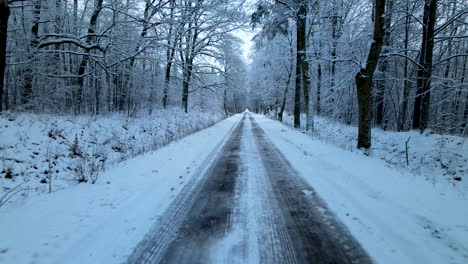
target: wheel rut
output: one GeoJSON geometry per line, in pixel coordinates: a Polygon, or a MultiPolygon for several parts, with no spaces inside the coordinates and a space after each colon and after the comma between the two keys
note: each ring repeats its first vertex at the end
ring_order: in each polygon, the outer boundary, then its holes
{"type": "Polygon", "coordinates": [[[164,217],[138,246],[129,258],[127,263],[205,263],[210,262],[208,252],[211,244],[224,235],[229,228],[229,223],[234,202],[234,189],[238,175],[240,146],[245,118],[245,115],[229,135],[222,147],[214,150],[215,153],[210,154],[207,163],[208,168],[200,168],[201,180],[189,182],[166,212],[164,217]]]}
{"type": "Polygon", "coordinates": [[[249,118],[253,128],[253,133],[259,151],[276,199],[278,203],[294,248],[297,263],[316,263],[320,264],[339,263],[373,263],[370,258],[360,245],[328,208],[326,204],[308,184],[302,179],[283,155],[268,139],[262,129],[251,116],[249,118]]]}
{"type": "Polygon", "coordinates": [[[328,208],[326,204],[306,182],[301,178],[282,154],[269,140],[262,129],[250,114],[246,113],[227,138],[223,146],[216,149],[209,156],[212,162],[207,162],[206,168],[199,168],[200,180],[188,182],[150,234],[140,244],[129,258],[127,263],[312,263],[325,264],[338,263],[373,263],[367,254],[328,208]]]}

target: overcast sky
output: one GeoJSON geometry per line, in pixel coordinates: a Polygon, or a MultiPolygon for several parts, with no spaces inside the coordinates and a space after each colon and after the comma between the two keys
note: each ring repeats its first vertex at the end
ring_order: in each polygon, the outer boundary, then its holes
{"type": "Polygon", "coordinates": [[[235,32],[235,35],[240,38],[243,42],[242,47],[242,52],[243,52],[242,56],[244,60],[247,65],[251,63],[252,61],[250,57],[250,56],[252,49],[254,43],[253,43],[252,39],[255,34],[255,32],[250,30],[239,30],[235,32]]]}
{"type": "MultiPolygon", "coordinates": [[[[242,49],[243,54],[242,55],[246,64],[249,65],[252,61],[250,58],[251,52],[253,47],[253,43],[252,39],[258,30],[251,30],[251,28],[249,25],[248,29],[240,29],[234,32],[234,36],[235,35],[240,38],[243,42],[242,49]]],[[[245,0],[244,6],[248,14],[249,14],[253,13],[256,7],[257,0],[245,0]]]]}

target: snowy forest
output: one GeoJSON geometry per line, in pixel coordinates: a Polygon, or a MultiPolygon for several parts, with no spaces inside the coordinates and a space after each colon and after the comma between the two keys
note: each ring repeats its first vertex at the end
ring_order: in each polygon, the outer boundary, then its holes
{"type": "Polygon", "coordinates": [[[468,1],[457,0],[0,0],[0,263],[397,263],[468,263],[468,79],[468,1]]]}
{"type": "Polygon", "coordinates": [[[411,1],[407,0],[367,1],[354,0],[350,1],[328,1],[278,1],[261,3],[252,17],[254,23],[259,23],[262,29],[257,37],[251,74],[257,77],[251,77],[252,97],[256,108],[273,110],[281,118],[285,109],[295,113],[295,127],[300,125],[299,113],[306,112],[311,117],[307,120],[308,128],[313,129],[313,115],[325,116],[346,124],[357,124],[360,104],[369,104],[364,111],[369,113],[370,125],[386,130],[405,131],[412,129],[430,129],[438,133],[466,135],[468,107],[466,79],[467,45],[467,3],[463,1],[411,1]],[[359,91],[356,87],[356,74],[363,68],[371,66],[368,58],[370,42],[379,45],[378,63],[372,66],[376,71],[369,71],[371,91],[369,96],[358,103],[359,91]],[[301,76],[303,81],[299,82],[295,76],[301,76]],[[303,64],[299,70],[298,64],[303,64]]]}
{"type": "Polygon", "coordinates": [[[100,115],[115,112],[124,112],[131,116],[143,111],[151,113],[153,109],[180,106],[187,112],[192,108],[219,109],[227,114],[239,112],[249,106],[257,112],[272,111],[280,121],[284,112],[294,113],[294,126],[300,126],[300,113],[307,113],[307,129],[313,130],[313,115],[322,116],[350,125],[358,123],[360,109],[368,127],[379,127],[385,130],[406,131],[410,129],[430,130],[443,134],[466,135],[468,114],[468,94],[465,81],[467,54],[466,24],[467,4],[463,1],[446,0],[428,1],[389,0],[385,1],[356,0],[348,1],[261,1],[247,5],[244,1],[119,1],[11,0],[2,2],[2,76],[1,109],[6,110],[100,115]],[[236,37],[235,30],[252,26],[256,31],[251,65],[246,66],[241,54],[242,40],[236,37]],[[356,74],[367,66],[370,94],[358,100],[360,92],[356,87],[356,74]],[[377,58],[368,60],[369,43],[376,43],[377,58]]]}
{"type": "MultiPolygon", "coordinates": [[[[187,113],[191,106],[219,109],[223,102],[223,90],[229,89],[230,98],[234,98],[238,101],[244,96],[234,82],[246,70],[236,53],[239,48],[239,40],[230,33],[242,26],[245,17],[241,1],[161,1],[154,0],[140,1],[98,1],[33,0],[29,1],[10,1],[9,6],[3,0],[2,25],[8,25],[6,58],[7,62],[1,107],[6,110],[100,115],[120,111],[132,116],[144,110],[151,113],[152,109],[181,105],[187,113]],[[9,21],[7,13],[9,8],[9,21]]],[[[3,26],[2,36],[6,34],[7,27],[3,26]]]]}

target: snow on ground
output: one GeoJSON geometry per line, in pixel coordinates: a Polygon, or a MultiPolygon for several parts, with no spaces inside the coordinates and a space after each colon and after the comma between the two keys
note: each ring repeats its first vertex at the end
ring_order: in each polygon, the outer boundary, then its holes
{"type": "MultiPolygon", "coordinates": [[[[5,192],[5,182],[17,181],[38,170],[39,179],[32,175],[27,183],[34,187],[26,192],[30,197],[22,196],[0,208],[0,263],[122,263],[148,232],[174,198],[190,180],[196,181],[200,175],[198,169],[206,166],[213,149],[220,148],[233,126],[241,119],[240,114],[157,150],[131,159],[118,150],[118,145],[127,149],[134,146],[134,155],[159,146],[192,130],[200,129],[202,122],[197,126],[187,121],[184,126],[175,126],[181,120],[178,112],[174,113],[171,119],[160,114],[157,118],[128,121],[122,125],[110,118],[92,122],[88,119],[43,116],[44,120],[35,122],[29,115],[17,115],[11,122],[3,115],[1,122],[1,139],[4,164],[13,161],[19,174],[10,179],[0,178],[5,192]],[[49,166],[43,155],[48,142],[57,153],[67,153],[57,158],[57,168],[64,170],[66,162],[81,160],[69,155],[76,133],[81,151],[90,156],[93,142],[101,142],[105,152],[110,150],[108,169],[100,174],[96,184],[76,184],[75,171],[53,177],[53,193],[46,194],[47,184],[36,183],[45,177],[40,172],[49,166]],[[163,136],[171,133],[164,129],[163,122],[169,122],[173,136],[163,136]],[[13,149],[4,144],[9,140],[16,140],[13,149]],[[85,136],[96,132],[96,141],[85,136]],[[27,167],[40,163],[38,169],[27,167]],[[130,144],[133,136],[140,139],[130,144]],[[64,129],[58,133],[54,128],[64,129]],[[117,163],[121,159],[128,160],[117,163]]],[[[318,124],[320,140],[262,116],[254,116],[270,139],[350,230],[377,263],[468,263],[468,194],[463,186],[467,181],[443,181],[441,171],[434,168],[432,176],[428,168],[421,168],[421,175],[383,161],[377,142],[371,158],[322,141],[331,141],[332,136],[348,138],[349,142],[341,141],[345,147],[353,145],[351,128],[333,126],[327,136],[319,119],[318,124]]],[[[426,157],[430,160],[434,148],[427,143],[432,137],[414,133],[413,152],[426,157]],[[418,140],[423,140],[424,148],[417,145],[418,140]],[[416,150],[426,148],[425,152],[416,150]]],[[[249,209],[249,215],[262,205],[251,192],[248,200],[241,201],[242,210],[249,209]]],[[[392,132],[376,131],[374,135],[382,138],[383,146],[388,146],[393,141],[402,144],[392,132]]],[[[258,157],[251,150],[242,155],[243,163],[256,164],[258,157]]],[[[234,244],[241,237],[233,236],[222,243],[234,244]]],[[[258,230],[252,222],[246,221],[247,230],[258,230]]],[[[254,166],[247,166],[248,173],[258,174],[254,166]]],[[[248,241],[255,240],[257,234],[249,234],[248,241]]],[[[251,186],[253,177],[243,184],[251,186]]],[[[463,149],[460,155],[462,159],[467,157],[463,149]]],[[[244,145],[253,139],[245,138],[244,145]]],[[[220,254],[214,254],[214,259],[219,259],[220,254]]],[[[213,118],[206,118],[208,124],[213,118]]]]}
{"type": "Polygon", "coordinates": [[[234,116],[219,123],[157,150],[122,162],[104,172],[95,184],[78,184],[30,199],[23,199],[22,203],[0,208],[0,263],[122,263],[148,232],[173,199],[190,179],[198,179],[197,169],[208,160],[211,151],[224,142],[229,131],[239,120],[241,116],[234,116]]]}
{"type": "Polygon", "coordinates": [[[12,113],[0,115],[0,206],[8,201],[13,202],[19,198],[25,199],[47,192],[51,180],[52,191],[72,186],[82,181],[92,182],[100,180],[99,176],[103,170],[112,166],[119,162],[146,152],[157,149],[175,140],[194,132],[212,125],[223,118],[220,114],[197,112],[187,114],[177,108],[165,110],[156,111],[150,116],[131,118],[122,115],[114,115],[106,117],[99,117],[81,116],[77,117],[40,114],[18,114],[12,113]]]}
{"type": "MultiPolygon", "coordinates": [[[[426,180],[433,183],[438,183],[442,182],[446,184],[452,185],[459,191],[468,194],[468,145],[467,138],[457,136],[447,135],[431,134],[427,133],[421,134],[417,131],[400,132],[388,131],[384,131],[375,127],[372,131],[372,141],[371,156],[379,158],[385,161],[393,167],[402,168],[422,177],[426,180]],[[408,160],[409,166],[407,166],[406,155],[406,142],[408,139],[408,160]]],[[[352,151],[356,151],[358,127],[345,125],[322,117],[315,117],[315,126],[314,137],[318,138],[323,141],[339,146],[341,148],[352,151]]],[[[293,116],[285,113],[284,118],[285,123],[292,126],[293,122],[293,116]]],[[[305,115],[301,119],[301,123],[305,128],[305,115]]]]}
{"type": "MultiPolygon", "coordinates": [[[[427,181],[425,177],[420,177],[405,170],[390,167],[378,157],[368,157],[356,152],[351,152],[324,142],[263,116],[255,115],[256,119],[267,135],[276,146],[290,161],[301,176],[305,178],[356,237],[377,263],[436,263],[468,263],[468,195],[457,187],[442,181],[427,181]]],[[[415,136],[413,151],[418,148],[416,134],[410,134],[415,136]]],[[[385,132],[377,132],[377,137],[385,132]]]]}

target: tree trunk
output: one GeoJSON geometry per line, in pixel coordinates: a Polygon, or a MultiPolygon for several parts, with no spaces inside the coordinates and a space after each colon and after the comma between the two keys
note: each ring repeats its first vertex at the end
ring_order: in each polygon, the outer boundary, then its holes
{"type": "MultiPolygon", "coordinates": [[[[33,19],[33,24],[31,28],[31,33],[30,48],[28,56],[28,59],[31,60],[36,52],[39,41],[38,38],[39,27],[41,12],[41,6],[42,0],[34,0],[33,19]]],[[[21,91],[21,104],[26,105],[29,103],[33,95],[32,85],[34,76],[34,64],[30,63],[26,65],[24,76],[24,85],[21,91]]]]}
{"type": "MultiPolygon", "coordinates": [[[[408,73],[408,61],[409,60],[405,59],[404,64],[404,84],[403,97],[400,122],[398,127],[398,131],[402,131],[404,130],[407,123],[408,108],[408,104],[410,92],[410,83],[408,79],[409,78],[408,73]]],[[[411,17],[409,14],[409,4],[407,1],[406,6],[406,10],[407,14],[405,20],[405,26],[404,49],[404,53],[406,57],[408,55],[409,37],[409,33],[411,22],[411,17]]]]}
{"type": "Polygon", "coordinates": [[[331,100],[330,103],[333,104],[334,102],[334,97],[336,82],[335,76],[336,74],[336,66],[337,44],[337,38],[338,40],[340,34],[338,32],[338,19],[339,17],[338,12],[338,8],[339,8],[336,3],[336,1],[333,1],[333,6],[334,10],[332,16],[332,42],[331,55],[330,76],[330,96],[331,100]]]}
{"type": "Polygon", "coordinates": [[[166,57],[165,78],[164,83],[163,96],[162,100],[163,108],[167,107],[168,100],[168,96],[171,73],[172,66],[176,50],[177,42],[178,42],[179,30],[177,30],[176,35],[173,42],[172,41],[173,26],[174,18],[175,0],[170,0],[170,22],[168,36],[167,41],[168,39],[168,46],[166,52],[166,57]]]}
{"type": "Polygon", "coordinates": [[[6,64],[6,56],[7,38],[8,18],[9,20],[10,11],[8,3],[8,0],[0,0],[0,113],[3,109],[3,104],[4,84],[4,80],[6,64]]]}
{"type": "Polygon", "coordinates": [[[461,135],[465,137],[468,136],[468,93],[466,93],[465,104],[465,108],[463,114],[463,122],[461,126],[461,132],[460,130],[461,135]]]}
{"type": "MultiPolygon", "coordinates": [[[[455,124],[461,124],[461,126],[457,125],[453,126],[454,133],[461,133],[463,136],[463,130],[466,129],[466,124],[468,121],[468,92],[466,92],[465,101],[465,106],[464,113],[465,114],[461,115],[463,101],[462,96],[462,91],[460,90],[457,94],[457,102],[454,111],[455,120],[455,124]]],[[[465,75],[467,66],[467,57],[465,57],[462,68],[462,75],[460,81],[460,83],[464,83],[465,79],[465,75]]],[[[467,52],[468,54],[468,49],[467,52]]]]}
{"type": "Polygon", "coordinates": [[[285,87],[283,96],[280,110],[278,114],[278,119],[281,123],[283,120],[283,116],[286,104],[287,96],[290,84],[291,77],[292,77],[293,64],[291,61],[291,66],[289,71],[285,87]]]}
{"type": "MultiPolygon", "coordinates": [[[[182,105],[184,109],[185,113],[188,113],[188,102],[190,82],[193,72],[193,64],[196,54],[196,47],[199,31],[199,21],[195,19],[195,21],[188,23],[188,32],[186,37],[187,41],[185,49],[185,59],[183,55],[180,55],[183,62],[183,67],[182,100],[182,105]]],[[[192,4],[190,1],[190,8],[192,4]]],[[[184,52],[181,50],[181,54],[184,52]]]]}
{"type": "Polygon", "coordinates": [[[79,30],[78,21],[78,0],[73,0],[73,23],[75,35],[79,36],[78,35],[79,30]]]}
{"type": "MultiPolygon", "coordinates": [[[[156,89],[155,85],[151,85],[150,87],[149,102],[149,113],[150,117],[152,115],[155,104],[156,93],[156,89]]],[[[151,83],[155,83],[156,78],[157,80],[157,75],[159,67],[155,67],[156,69],[152,68],[154,67],[154,65],[150,65],[151,70],[152,74],[151,79],[151,83]]],[[[146,64],[145,62],[144,67],[146,64]]]]}
{"type": "Polygon", "coordinates": [[[304,100],[306,116],[306,131],[313,131],[314,127],[313,122],[313,109],[311,108],[310,91],[310,70],[309,63],[307,57],[307,37],[306,33],[307,17],[307,7],[304,3],[300,8],[300,16],[298,19],[303,21],[297,25],[301,27],[300,31],[302,32],[300,39],[297,40],[301,42],[302,49],[300,53],[299,53],[301,61],[301,67],[302,85],[304,93],[304,100]]]}
{"type": "Polygon", "coordinates": [[[358,141],[357,148],[369,149],[371,145],[371,88],[373,76],[377,65],[383,43],[385,19],[384,19],[383,15],[385,11],[385,4],[386,0],[375,0],[375,9],[374,26],[373,39],[367,59],[366,66],[359,71],[355,76],[357,92],[359,113],[359,120],[358,141]]]}
{"type": "MultiPolygon", "coordinates": [[[[78,76],[76,81],[77,87],[75,96],[76,102],[76,112],[77,114],[81,113],[82,99],[83,88],[84,80],[84,74],[89,61],[89,55],[84,55],[80,64],[77,75],[78,76]]],[[[87,34],[86,41],[89,45],[94,38],[94,34],[96,29],[97,20],[99,15],[102,8],[103,0],[95,0],[95,5],[94,10],[90,19],[87,34]]]]}
{"type": "Polygon", "coordinates": [[[164,86],[162,103],[164,108],[168,107],[167,106],[168,100],[168,95],[170,82],[171,72],[173,61],[175,54],[175,47],[173,48],[169,48],[168,46],[167,55],[166,57],[167,59],[165,71],[165,75],[164,86]]]}
{"type": "Polygon", "coordinates": [[[305,31],[307,10],[305,6],[301,4],[297,13],[296,20],[296,48],[296,78],[295,82],[294,113],[294,128],[300,128],[301,124],[300,118],[301,112],[301,90],[303,74],[303,66],[305,47],[305,41],[306,33],[305,31]]]}
{"type": "Polygon", "coordinates": [[[314,116],[313,109],[311,106],[310,85],[310,72],[309,63],[307,60],[306,51],[306,43],[304,40],[304,50],[301,70],[302,72],[302,81],[304,92],[304,96],[306,115],[306,131],[313,131],[314,129],[314,116]]]}
{"type": "Polygon", "coordinates": [[[428,127],[430,108],[430,90],[432,70],[432,66],[434,42],[434,29],[436,21],[437,0],[425,0],[423,19],[423,35],[419,60],[420,67],[418,67],[417,74],[417,88],[413,116],[413,129],[418,129],[422,132],[428,127]]]}
{"type": "Polygon", "coordinates": [[[223,99],[223,109],[225,113],[226,118],[228,116],[229,116],[227,108],[227,89],[225,86],[224,90],[223,99]]]}
{"type": "Polygon", "coordinates": [[[321,114],[321,89],[322,71],[321,65],[322,64],[318,63],[317,70],[317,87],[316,104],[316,114],[319,115],[321,114]]]}
{"type": "MultiPolygon", "coordinates": [[[[375,121],[378,126],[383,127],[384,110],[386,78],[387,66],[388,63],[387,60],[383,60],[380,64],[381,79],[377,83],[377,93],[376,100],[377,106],[376,117],[375,121]]],[[[391,29],[390,31],[391,25],[392,14],[391,12],[393,8],[393,0],[387,0],[387,12],[385,18],[385,26],[386,30],[384,36],[384,53],[387,52],[391,45],[391,29]]]]}
{"type": "Polygon", "coordinates": [[[233,94],[233,99],[236,112],[236,113],[240,113],[241,111],[238,101],[238,99],[236,93],[233,94]]]}
{"type": "Polygon", "coordinates": [[[189,60],[186,65],[185,64],[186,69],[184,69],[183,78],[183,84],[182,103],[185,113],[188,113],[188,105],[189,87],[191,78],[193,67],[193,61],[194,60],[190,59],[189,60]]]}

